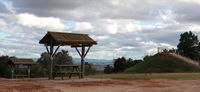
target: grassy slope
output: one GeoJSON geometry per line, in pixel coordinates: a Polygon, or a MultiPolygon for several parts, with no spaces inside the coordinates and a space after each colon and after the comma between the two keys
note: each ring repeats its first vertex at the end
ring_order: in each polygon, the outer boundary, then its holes
{"type": "Polygon", "coordinates": [[[106,78],[121,79],[198,79],[199,81],[200,77],[200,73],[147,73],[145,74],[102,74],[96,75],[86,76],[89,78],[106,78]]]}
{"type": "Polygon", "coordinates": [[[156,55],[154,56],[153,56],[145,60],[145,61],[125,70],[125,73],[172,73],[189,72],[200,72],[200,67],[184,62],[181,60],[177,58],[170,56],[162,56],[156,55]]]}

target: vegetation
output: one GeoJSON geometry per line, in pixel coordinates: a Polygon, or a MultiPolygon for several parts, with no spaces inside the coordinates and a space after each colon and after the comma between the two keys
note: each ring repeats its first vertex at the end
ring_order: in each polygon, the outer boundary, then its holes
{"type": "Polygon", "coordinates": [[[133,60],[130,58],[126,60],[126,58],[122,57],[120,58],[119,58],[114,61],[114,65],[113,72],[117,73],[124,72],[124,70],[137,64],[143,61],[141,60],[133,60]]]}
{"type": "Polygon", "coordinates": [[[113,71],[113,67],[109,65],[108,64],[105,68],[104,66],[104,73],[107,74],[111,74],[113,71]]]}
{"type": "MultiPolygon", "coordinates": [[[[38,64],[34,66],[33,65],[32,70],[33,72],[31,74],[32,76],[30,77],[46,77],[48,76],[49,64],[50,66],[49,59],[49,54],[46,52],[45,52],[41,54],[41,56],[36,63],[38,64]]],[[[73,63],[71,55],[70,57],[68,51],[62,50],[60,51],[62,52],[59,52],[55,55],[54,60],[54,65],[70,64],[74,64],[73,63]]]]}
{"type": "Polygon", "coordinates": [[[11,73],[10,68],[7,63],[10,57],[8,56],[1,56],[0,59],[0,77],[9,78],[11,77],[11,73]]]}
{"type": "Polygon", "coordinates": [[[114,61],[114,65],[113,72],[122,72],[126,69],[127,65],[126,67],[127,64],[125,63],[127,63],[125,57],[120,57],[122,58],[119,58],[114,61]]]}
{"type": "Polygon", "coordinates": [[[114,67],[113,67],[109,65],[108,64],[105,68],[104,66],[104,73],[108,73],[106,74],[113,73],[120,73],[124,72],[124,70],[137,64],[143,61],[141,60],[132,60],[131,58],[127,59],[124,57],[120,57],[122,58],[115,59],[114,62],[114,67]]]}
{"type": "MultiPolygon", "coordinates": [[[[49,73],[48,74],[49,64],[50,66],[49,59],[49,54],[47,52],[43,52],[41,55],[41,56],[36,63],[38,64],[32,66],[31,69],[31,77],[47,77],[49,73]]],[[[55,55],[54,60],[54,64],[56,65],[69,64],[73,64],[72,57],[70,56],[69,55],[68,51],[63,50],[59,52],[55,55]]],[[[9,78],[11,77],[11,72],[10,67],[7,63],[10,57],[8,56],[0,56],[0,77],[9,78]]],[[[96,70],[93,68],[92,68],[91,64],[90,64],[87,62],[85,62],[85,71],[86,75],[96,74],[96,70]]],[[[18,73],[22,74],[23,73],[27,73],[27,71],[23,69],[20,68],[16,68],[15,72],[18,73]]]]}
{"type": "Polygon", "coordinates": [[[200,72],[200,67],[189,64],[177,58],[170,56],[165,56],[155,55],[153,56],[152,56],[146,59],[142,62],[136,65],[125,70],[125,73],[170,73],[187,72],[200,72]]]}
{"type": "Polygon", "coordinates": [[[92,68],[92,65],[90,63],[86,62],[85,63],[85,75],[92,75],[96,73],[96,69],[92,68]]]}
{"type": "Polygon", "coordinates": [[[200,43],[198,39],[198,36],[194,34],[190,31],[188,32],[186,32],[180,35],[180,37],[179,41],[180,41],[177,47],[178,47],[178,53],[182,55],[190,58],[196,60],[198,60],[200,56],[200,43]]]}

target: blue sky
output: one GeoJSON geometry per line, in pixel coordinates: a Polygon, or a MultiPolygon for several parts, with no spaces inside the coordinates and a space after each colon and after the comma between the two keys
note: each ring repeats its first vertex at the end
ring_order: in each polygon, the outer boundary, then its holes
{"type": "MultiPolygon", "coordinates": [[[[124,56],[128,58],[139,59],[147,55],[151,55],[157,52],[157,47],[166,48],[176,48],[179,41],[179,37],[181,33],[191,30],[193,32],[198,35],[200,35],[200,29],[199,25],[200,21],[200,11],[199,13],[200,5],[200,0],[99,0],[51,0],[0,0],[0,41],[1,39],[0,48],[0,55],[4,55],[15,56],[22,58],[36,58],[40,57],[40,54],[45,51],[44,46],[38,43],[41,38],[49,31],[77,33],[83,33],[87,34],[98,42],[98,45],[93,46],[91,50],[86,58],[99,59],[111,59],[119,57],[124,56]]],[[[65,46],[60,49],[68,50],[73,57],[79,57],[77,53],[74,49],[65,46]]]]}

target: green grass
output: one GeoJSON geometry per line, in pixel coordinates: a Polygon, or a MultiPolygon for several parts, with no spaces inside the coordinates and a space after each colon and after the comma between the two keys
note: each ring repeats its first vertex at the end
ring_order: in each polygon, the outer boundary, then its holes
{"type": "Polygon", "coordinates": [[[144,74],[101,74],[97,75],[87,76],[89,78],[105,78],[120,79],[198,79],[199,81],[200,77],[200,73],[146,73],[144,74]]]}
{"type": "Polygon", "coordinates": [[[140,63],[136,65],[125,70],[125,73],[176,73],[193,72],[200,72],[200,67],[198,66],[193,65],[185,62],[177,58],[170,56],[165,57],[163,56],[153,56],[140,63]]]}

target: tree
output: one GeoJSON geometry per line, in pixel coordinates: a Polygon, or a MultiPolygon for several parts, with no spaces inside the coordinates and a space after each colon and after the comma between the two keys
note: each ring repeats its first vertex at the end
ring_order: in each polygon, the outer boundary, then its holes
{"type": "MultiPolygon", "coordinates": [[[[118,72],[124,72],[125,69],[126,71],[126,69],[135,65],[143,61],[141,60],[132,60],[131,58],[127,59],[124,57],[120,57],[122,58],[119,58],[114,61],[114,65],[113,72],[117,73],[118,72]]],[[[106,66],[105,69],[109,69],[111,67],[106,66]]]]}
{"type": "Polygon", "coordinates": [[[113,67],[109,65],[106,65],[106,67],[104,67],[104,72],[105,74],[109,74],[113,72],[113,67]]]}
{"type": "Polygon", "coordinates": [[[114,72],[122,72],[126,69],[127,65],[126,67],[126,61],[125,57],[123,57],[116,59],[114,62],[114,70],[113,68],[114,72]]]}
{"type": "Polygon", "coordinates": [[[180,35],[179,43],[177,47],[178,47],[178,53],[182,55],[190,58],[196,60],[199,58],[200,47],[199,44],[200,44],[198,39],[197,35],[193,34],[190,30],[189,32],[186,32],[180,35]]]}
{"type": "Polygon", "coordinates": [[[164,49],[163,52],[165,52],[176,53],[177,51],[177,50],[173,48],[168,50],[166,49],[164,49]]]}
{"type": "Polygon", "coordinates": [[[9,65],[7,63],[10,57],[8,56],[0,56],[0,77],[9,78],[11,77],[11,73],[9,65]]]}
{"type": "Polygon", "coordinates": [[[86,62],[85,63],[85,75],[91,75],[96,73],[96,69],[92,68],[92,65],[90,63],[86,62]]]}
{"type": "Polygon", "coordinates": [[[144,61],[140,60],[135,60],[132,62],[134,62],[132,66],[133,66],[144,61]]]}
{"type": "Polygon", "coordinates": [[[68,51],[62,50],[62,51],[57,53],[55,57],[55,64],[61,65],[66,64],[70,65],[73,64],[72,59],[71,55],[70,57],[68,51]]]}
{"type": "Polygon", "coordinates": [[[134,61],[130,58],[127,60],[126,61],[126,66],[127,68],[130,67],[134,65],[134,61]]]}
{"type": "Polygon", "coordinates": [[[37,64],[38,62],[41,66],[43,68],[47,70],[48,69],[50,64],[49,61],[49,54],[47,52],[43,52],[42,54],[41,52],[41,57],[38,59],[37,64]]]}
{"type": "Polygon", "coordinates": [[[38,77],[47,77],[48,74],[47,73],[48,70],[42,67],[41,65],[37,63],[36,65],[31,66],[31,77],[35,78],[38,77]]]}
{"type": "MultiPolygon", "coordinates": [[[[47,76],[48,73],[49,75],[49,68],[50,64],[49,59],[49,54],[47,52],[44,52],[40,55],[42,56],[38,59],[37,63],[39,64],[35,66],[31,69],[35,72],[32,73],[33,77],[42,77],[47,76]]],[[[71,55],[70,57],[68,51],[62,50],[61,51],[57,53],[54,57],[54,65],[70,64],[73,64],[72,59],[71,55]]]]}

